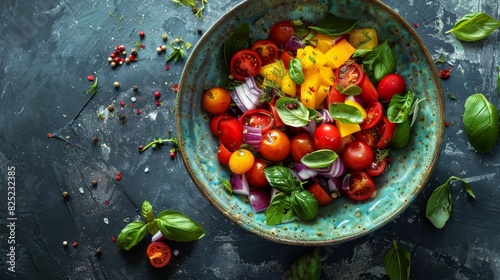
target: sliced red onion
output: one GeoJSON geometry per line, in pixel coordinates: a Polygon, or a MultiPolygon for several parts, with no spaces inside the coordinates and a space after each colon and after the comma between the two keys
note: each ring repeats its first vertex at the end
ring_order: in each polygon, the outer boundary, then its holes
{"type": "Polygon", "coordinates": [[[241,111],[241,112],[245,113],[244,112],[248,111],[248,109],[242,102],[238,96],[236,90],[232,90],[230,91],[229,92],[231,97],[233,101],[241,111]]]}
{"type": "Polygon", "coordinates": [[[251,95],[254,99],[253,94],[251,94],[249,90],[248,87],[245,89],[244,85],[247,85],[245,84],[241,84],[237,86],[236,85],[235,90],[240,100],[243,104],[248,110],[256,109],[257,107],[252,100],[251,97],[251,95]],[[246,90],[246,89],[248,89],[248,91],[246,90]]]}
{"type": "Polygon", "coordinates": [[[308,124],[303,128],[312,136],[313,136],[315,129],[316,131],[317,125],[316,121],[315,119],[311,119],[308,124]]]}
{"type": "Polygon", "coordinates": [[[298,36],[294,35],[292,35],[292,36],[286,43],[284,47],[284,49],[289,51],[295,54],[297,53],[297,49],[302,48],[304,48],[304,44],[303,46],[302,41],[298,36]]]}
{"type": "Polygon", "coordinates": [[[244,134],[243,132],[244,141],[251,146],[258,152],[259,151],[260,143],[261,142],[263,137],[262,135],[261,128],[249,126],[244,125],[244,130],[244,134]]]}
{"type": "Polygon", "coordinates": [[[339,43],[341,41],[345,39],[347,41],[349,40],[349,36],[348,34],[344,34],[334,39],[333,44],[334,42],[334,45],[339,43]]]}
{"type": "Polygon", "coordinates": [[[163,241],[167,239],[162,235],[163,234],[159,231],[157,231],[152,237],[151,242],[163,241]]]}
{"type": "Polygon", "coordinates": [[[297,173],[297,174],[301,181],[302,180],[306,180],[314,177],[319,174],[318,173],[316,170],[308,168],[306,165],[299,163],[294,162],[293,165],[294,168],[297,173]]]}
{"type": "Polygon", "coordinates": [[[236,174],[231,174],[230,177],[230,183],[235,194],[244,195],[248,196],[249,194],[249,185],[245,176],[244,175],[236,174]]]}
{"type": "Polygon", "coordinates": [[[332,178],[327,181],[327,185],[328,189],[327,190],[331,197],[334,198],[335,198],[341,195],[340,191],[342,188],[342,179],[339,177],[334,177],[336,178],[332,178]]]}
{"type": "Polygon", "coordinates": [[[250,203],[255,213],[256,212],[257,213],[265,210],[269,207],[271,199],[271,195],[270,191],[266,188],[250,188],[249,193],[249,197],[250,203]]]}
{"type": "Polygon", "coordinates": [[[318,176],[320,176],[326,178],[332,178],[339,177],[343,175],[345,171],[345,165],[343,159],[339,156],[329,167],[318,169],[313,169],[318,172],[318,176]]]}
{"type": "Polygon", "coordinates": [[[328,109],[324,109],[321,111],[323,118],[322,123],[333,123],[334,121],[328,109]]]}
{"type": "Polygon", "coordinates": [[[271,194],[270,198],[271,202],[272,200],[276,195],[280,193],[281,192],[274,188],[271,188],[271,194]]]}
{"type": "Polygon", "coordinates": [[[350,174],[346,174],[348,175],[344,176],[342,183],[342,190],[347,191],[349,190],[350,174]]]}

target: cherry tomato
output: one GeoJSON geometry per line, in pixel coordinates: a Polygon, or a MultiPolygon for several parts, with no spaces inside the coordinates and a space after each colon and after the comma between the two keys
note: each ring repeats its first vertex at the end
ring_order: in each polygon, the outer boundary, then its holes
{"type": "Polygon", "coordinates": [[[249,126],[254,127],[261,128],[261,132],[264,133],[270,130],[274,125],[274,120],[273,115],[270,111],[263,109],[254,109],[246,112],[240,117],[240,120],[244,126],[249,126]]]}
{"type": "Polygon", "coordinates": [[[171,258],[172,254],[170,247],[166,244],[162,242],[152,242],[147,248],[146,253],[149,260],[152,266],[156,268],[161,268],[167,265],[169,262],[171,258]]]}
{"type": "Polygon", "coordinates": [[[379,92],[378,94],[377,90],[366,74],[365,75],[362,81],[359,86],[361,87],[362,91],[360,95],[360,98],[367,104],[378,101],[379,97],[379,92]]]}
{"type": "Polygon", "coordinates": [[[330,90],[325,99],[325,107],[328,108],[329,104],[337,102],[342,103],[344,102],[347,96],[339,91],[336,86],[338,84],[334,83],[333,86],[330,87],[330,90]]]}
{"type": "Polygon", "coordinates": [[[339,147],[341,140],[341,136],[339,130],[332,124],[325,123],[318,126],[313,135],[313,139],[314,147],[319,150],[320,149],[329,149],[335,151],[339,147]]]}
{"type": "Polygon", "coordinates": [[[243,127],[240,121],[235,118],[220,121],[218,126],[219,132],[219,138],[222,143],[231,151],[235,151],[235,150],[240,148],[240,147],[243,142],[243,127]]]}
{"type": "Polygon", "coordinates": [[[251,187],[260,188],[262,188],[268,186],[269,184],[266,177],[265,178],[264,170],[268,163],[258,158],[255,158],[253,166],[245,173],[246,178],[248,182],[251,187]]]}
{"type": "Polygon", "coordinates": [[[353,85],[357,86],[361,84],[365,75],[360,65],[355,62],[350,61],[338,67],[335,71],[336,82],[343,88],[353,85]]]}
{"type": "Polygon", "coordinates": [[[230,64],[230,71],[233,77],[238,80],[244,81],[246,77],[255,77],[259,72],[262,66],[262,62],[260,56],[255,52],[246,48],[235,53],[232,58],[230,64]]]}
{"type": "Polygon", "coordinates": [[[333,199],[325,189],[317,182],[316,182],[307,189],[307,190],[312,193],[318,202],[318,205],[323,206],[328,204],[332,202],[334,200],[333,199]]]}
{"type": "Polygon", "coordinates": [[[376,160],[370,164],[366,169],[367,174],[371,176],[371,177],[375,177],[381,175],[385,170],[387,166],[387,162],[384,160],[376,160]]]}
{"type": "Polygon", "coordinates": [[[290,153],[291,146],[290,141],[287,135],[282,131],[278,129],[272,129],[267,132],[263,134],[263,139],[260,144],[259,151],[262,157],[267,160],[273,162],[277,162],[282,161],[286,159],[290,153]]]}
{"type": "Polygon", "coordinates": [[[278,58],[279,54],[279,50],[277,45],[273,41],[267,40],[258,40],[252,45],[251,50],[256,52],[260,57],[262,61],[262,65],[266,65],[273,62],[278,58]]]}
{"type": "Polygon", "coordinates": [[[231,103],[231,97],[228,91],[221,87],[215,87],[206,91],[203,96],[202,100],[203,106],[205,110],[212,114],[221,114],[227,111],[231,103]]]}
{"type": "Polygon", "coordinates": [[[374,128],[366,130],[362,130],[354,134],[355,138],[355,139],[360,140],[368,144],[372,149],[376,149],[380,138],[378,134],[377,135],[378,127],[374,127],[374,128]]]}
{"type": "Polygon", "coordinates": [[[279,57],[282,61],[284,65],[285,69],[287,69],[289,68],[289,64],[290,62],[295,56],[292,52],[285,50],[283,50],[280,55],[279,57]]]}
{"type": "Polygon", "coordinates": [[[269,111],[271,111],[272,112],[275,124],[276,127],[281,128],[279,127],[284,127],[285,125],[279,116],[277,112],[276,105],[275,107],[276,102],[279,97],[277,96],[275,96],[271,101],[269,104],[269,111]]]}
{"type": "Polygon", "coordinates": [[[367,173],[363,171],[358,170],[356,171],[352,171],[346,176],[350,176],[349,181],[348,188],[346,192],[347,196],[352,199],[357,201],[361,201],[366,200],[372,196],[374,192],[375,188],[374,182],[371,178],[367,173]]]}
{"type": "Polygon", "coordinates": [[[315,150],[313,140],[309,133],[301,133],[292,137],[291,142],[291,156],[294,162],[300,162],[303,156],[312,152],[315,150]]]}
{"type": "Polygon", "coordinates": [[[221,164],[228,165],[229,163],[230,158],[232,154],[232,152],[228,149],[225,146],[221,141],[217,150],[217,156],[218,160],[221,164]]]}
{"type": "Polygon", "coordinates": [[[374,160],[374,154],[373,150],[366,142],[359,140],[354,140],[347,145],[343,153],[343,159],[345,164],[349,169],[354,170],[362,170],[369,166],[374,160]]]}
{"type": "Polygon", "coordinates": [[[232,118],[237,118],[227,113],[223,113],[225,114],[220,114],[214,115],[212,116],[209,122],[210,129],[214,136],[219,137],[220,135],[219,127],[219,123],[223,120],[231,119],[232,118]]]}
{"type": "Polygon", "coordinates": [[[363,130],[369,129],[374,127],[382,119],[383,115],[383,108],[381,103],[377,101],[371,103],[367,106],[366,111],[367,115],[363,123],[360,124],[360,128],[363,130]]]}
{"type": "Polygon", "coordinates": [[[250,170],[254,164],[255,159],[254,156],[249,150],[245,149],[239,149],[235,151],[234,151],[231,156],[229,160],[229,169],[235,174],[243,174],[250,170]]]}
{"type": "Polygon", "coordinates": [[[276,43],[280,48],[283,48],[295,32],[295,30],[291,21],[292,20],[284,20],[286,21],[279,22],[274,25],[271,29],[269,33],[269,39],[276,43]]]}
{"type": "Polygon", "coordinates": [[[396,73],[392,73],[387,75],[382,78],[378,84],[377,89],[378,89],[379,97],[382,102],[390,101],[392,97],[396,94],[402,94],[405,88],[405,82],[402,76],[396,73]]]}
{"type": "Polygon", "coordinates": [[[397,125],[397,124],[390,122],[388,118],[385,116],[383,116],[382,120],[379,122],[377,134],[379,135],[379,140],[377,144],[377,148],[380,149],[384,149],[388,147],[389,147],[392,138],[396,129],[397,125]]]}

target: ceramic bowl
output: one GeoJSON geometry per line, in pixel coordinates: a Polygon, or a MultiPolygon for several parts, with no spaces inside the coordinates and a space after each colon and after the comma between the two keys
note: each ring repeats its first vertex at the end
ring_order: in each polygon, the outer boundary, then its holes
{"type": "Polygon", "coordinates": [[[434,64],[424,44],[408,23],[395,12],[379,1],[365,0],[342,0],[334,1],[312,0],[249,0],[240,4],[227,12],[208,29],[190,53],[180,80],[176,112],[180,152],[187,169],[195,184],[211,204],[225,216],[239,226],[266,239],[285,244],[314,246],[335,244],[354,239],[374,231],[394,219],[406,209],[421,191],[432,172],[438,158],[444,130],[444,107],[443,94],[434,64]],[[241,23],[246,22],[251,25],[253,39],[265,38],[262,27],[270,28],[274,23],[287,19],[304,19],[315,23],[328,12],[347,18],[359,19],[358,27],[376,27],[380,42],[391,37],[393,50],[397,60],[397,71],[405,78],[408,89],[412,89],[418,98],[424,98],[418,113],[418,119],[412,128],[411,140],[405,148],[391,151],[393,161],[386,173],[374,179],[377,186],[376,195],[365,202],[355,202],[343,196],[325,207],[321,207],[319,217],[309,222],[298,219],[276,226],[268,226],[265,222],[265,213],[255,213],[245,197],[227,194],[221,182],[230,178],[226,168],[219,164],[216,155],[218,141],[210,132],[208,123],[211,116],[203,108],[201,102],[204,91],[214,86],[221,85],[228,74],[222,56],[222,41],[241,23]]]}

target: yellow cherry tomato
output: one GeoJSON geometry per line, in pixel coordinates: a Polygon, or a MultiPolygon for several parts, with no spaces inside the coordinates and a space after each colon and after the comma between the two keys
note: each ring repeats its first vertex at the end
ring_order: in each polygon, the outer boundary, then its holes
{"type": "Polygon", "coordinates": [[[202,100],[203,106],[208,113],[217,114],[221,114],[225,112],[230,106],[231,102],[231,97],[228,91],[221,87],[215,87],[206,91],[203,96],[202,100]]]}
{"type": "Polygon", "coordinates": [[[239,149],[235,151],[234,151],[231,156],[229,160],[229,167],[231,171],[235,174],[243,174],[250,170],[251,169],[253,165],[255,160],[254,156],[249,150],[245,149],[239,149]]]}

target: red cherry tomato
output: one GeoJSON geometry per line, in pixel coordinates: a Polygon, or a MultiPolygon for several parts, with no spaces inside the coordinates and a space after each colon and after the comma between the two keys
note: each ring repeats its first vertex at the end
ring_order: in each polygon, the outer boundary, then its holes
{"type": "Polygon", "coordinates": [[[365,75],[360,65],[355,62],[350,61],[340,66],[339,68],[335,69],[335,74],[336,82],[343,88],[347,88],[348,86],[355,85],[357,86],[360,85],[365,75]]]}
{"type": "Polygon", "coordinates": [[[273,62],[278,58],[279,54],[279,50],[277,45],[273,41],[267,40],[258,40],[252,45],[251,50],[256,52],[260,57],[262,61],[262,65],[266,65],[273,62]]]}
{"type": "Polygon", "coordinates": [[[271,101],[269,104],[269,111],[271,111],[272,112],[275,124],[276,127],[280,128],[285,126],[285,125],[279,116],[277,112],[276,105],[275,107],[276,102],[279,97],[277,96],[275,96],[271,101]]]}
{"type": "Polygon", "coordinates": [[[295,32],[295,30],[291,21],[292,20],[284,20],[286,21],[279,22],[274,25],[271,29],[269,33],[269,39],[276,43],[280,48],[283,48],[295,32]]]}
{"type": "Polygon", "coordinates": [[[388,118],[384,115],[382,119],[379,123],[378,128],[377,134],[379,135],[379,140],[377,144],[377,148],[379,149],[383,149],[388,148],[397,126],[397,124],[390,122],[388,118]]]}
{"type": "Polygon", "coordinates": [[[228,150],[222,142],[221,142],[217,150],[217,157],[219,162],[224,165],[228,165],[229,164],[229,160],[232,154],[232,152],[228,150]]]}
{"type": "Polygon", "coordinates": [[[219,132],[219,139],[230,151],[234,151],[240,148],[240,147],[243,142],[243,127],[240,121],[235,118],[220,121],[218,126],[219,132]]]}
{"type": "Polygon", "coordinates": [[[347,145],[343,153],[343,159],[345,164],[349,169],[354,170],[362,170],[369,166],[374,160],[374,154],[373,150],[366,142],[359,140],[354,140],[347,145]]]}
{"type": "Polygon", "coordinates": [[[230,71],[233,77],[238,80],[244,81],[246,77],[252,77],[256,76],[259,72],[262,66],[262,62],[260,56],[255,52],[246,48],[235,53],[232,58],[230,64],[230,71]]]}
{"type": "Polygon", "coordinates": [[[167,265],[169,262],[171,258],[172,254],[170,247],[166,244],[162,242],[152,242],[147,248],[146,253],[149,260],[152,266],[156,268],[161,268],[167,265]]]}
{"type": "Polygon", "coordinates": [[[405,88],[405,82],[402,76],[398,74],[392,73],[394,74],[389,74],[382,78],[378,84],[377,89],[378,89],[379,97],[382,102],[390,101],[392,97],[396,94],[402,94],[405,88]]]}
{"type": "Polygon", "coordinates": [[[335,82],[330,88],[330,90],[325,99],[325,107],[328,108],[329,104],[337,102],[341,103],[345,103],[344,102],[347,96],[346,95],[341,93],[337,88],[337,84],[335,82]]]}
{"type": "Polygon", "coordinates": [[[289,68],[289,64],[292,59],[295,58],[294,54],[289,51],[285,50],[283,50],[280,55],[279,57],[282,61],[284,65],[285,69],[287,69],[289,68]]]}
{"type": "Polygon", "coordinates": [[[366,111],[367,115],[363,123],[360,124],[360,128],[363,130],[366,130],[374,127],[382,119],[383,115],[383,107],[381,103],[377,101],[371,103],[367,106],[366,111]]]}
{"type": "Polygon", "coordinates": [[[339,147],[341,140],[341,136],[339,130],[334,125],[325,123],[318,126],[313,135],[313,139],[314,147],[319,150],[320,149],[329,149],[335,151],[339,147]]]}
{"type": "Polygon", "coordinates": [[[371,177],[375,177],[381,175],[385,170],[387,166],[387,162],[384,160],[376,160],[370,164],[366,169],[367,174],[371,176],[371,177]]]}
{"type": "Polygon", "coordinates": [[[378,94],[377,90],[373,84],[370,80],[366,74],[359,86],[361,87],[362,91],[360,95],[360,98],[367,104],[378,101],[379,97],[379,92],[378,94]]]}
{"type": "Polygon", "coordinates": [[[288,156],[290,152],[290,141],[287,135],[282,131],[278,129],[272,129],[267,132],[263,134],[263,138],[261,142],[259,147],[259,151],[262,157],[267,160],[273,162],[277,162],[285,160],[288,156]]]}
{"type": "Polygon", "coordinates": [[[358,170],[359,171],[353,171],[348,174],[349,178],[349,182],[347,191],[345,191],[347,196],[352,199],[357,201],[361,201],[366,200],[372,196],[374,192],[375,188],[374,182],[371,178],[366,172],[358,170]]]}
{"type": "Polygon", "coordinates": [[[264,133],[270,130],[274,125],[274,120],[273,115],[270,111],[263,109],[254,109],[246,112],[240,117],[240,120],[244,126],[249,126],[254,127],[261,128],[261,132],[264,133]]]}
{"type": "Polygon", "coordinates": [[[316,182],[307,189],[307,190],[312,193],[318,202],[318,205],[323,206],[328,204],[332,202],[334,200],[333,199],[325,189],[317,182],[316,182]]]}
{"type": "Polygon", "coordinates": [[[292,137],[291,142],[291,154],[292,160],[299,163],[303,156],[312,152],[315,150],[313,140],[309,133],[301,133],[292,137]]]}
{"type": "Polygon", "coordinates": [[[213,115],[210,120],[209,123],[210,129],[214,136],[218,137],[220,136],[219,127],[218,129],[219,123],[223,120],[228,120],[226,119],[237,118],[227,113],[225,113],[223,114],[213,115]]]}
{"type": "Polygon", "coordinates": [[[266,177],[265,178],[264,170],[268,163],[256,157],[255,158],[254,163],[252,167],[245,174],[246,178],[248,182],[251,187],[259,188],[263,188],[268,186],[269,184],[266,177]]]}

